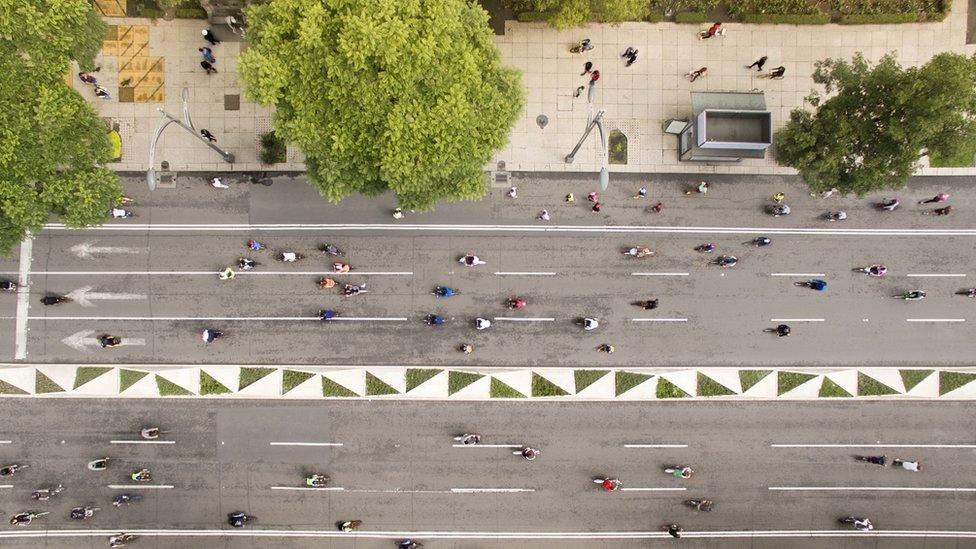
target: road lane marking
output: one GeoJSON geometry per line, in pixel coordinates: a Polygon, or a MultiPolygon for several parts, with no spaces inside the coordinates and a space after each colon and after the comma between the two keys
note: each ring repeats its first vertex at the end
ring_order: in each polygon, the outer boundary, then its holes
{"type": "MultiPolygon", "coordinates": [[[[661,226],[555,225],[495,225],[399,224],[380,223],[372,224],[146,224],[131,224],[109,223],[83,229],[84,232],[170,232],[174,231],[213,232],[233,232],[244,233],[256,231],[279,232],[301,230],[328,232],[339,231],[372,231],[379,230],[395,232],[423,231],[432,232],[522,232],[544,233],[561,232],[572,233],[623,234],[646,233],[673,234],[721,234],[754,236],[756,234],[779,235],[875,236],[976,236],[976,229],[876,229],[847,227],[843,228],[733,227],[692,226],[688,227],[661,226]]],[[[79,231],[59,223],[44,224],[44,230],[61,231],[79,231]]]]}
{"type": "Polygon", "coordinates": [[[345,491],[345,488],[341,487],[320,487],[298,486],[271,486],[270,489],[273,490],[305,491],[319,491],[328,492],[345,491]]]}
{"type": "Polygon", "coordinates": [[[154,440],[134,439],[129,440],[111,440],[110,443],[113,444],[140,444],[171,445],[176,443],[172,440],[154,440]]]}
{"type": "MultiPolygon", "coordinates": [[[[41,320],[94,321],[200,321],[204,320],[211,321],[316,321],[323,322],[319,316],[299,317],[138,317],[134,316],[106,317],[84,316],[39,316],[28,318],[41,320]]],[[[327,322],[344,321],[408,321],[407,317],[347,317],[337,316],[327,322]]]]}
{"type": "Polygon", "coordinates": [[[29,284],[31,272],[33,236],[29,232],[21,243],[19,262],[18,281],[19,286],[16,307],[15,338],[15,360],[25,360],[28,353],[27,348],[27,336],[29,315],[29,284]]]}
{"type": "Polygon", "coordinates": [[[947,273],[943,274],[933,273],[927,274],[917,273],[912,274],[907,274],[906,277],[964,277],[968,276],[964,273],[947,273]]]}
{"type": "Polygon", "coordinates": [[[0,489],[4,489],[13,488],[13,485],[0,485],[0,489]]]}
{"type": "Polygon", "coordinates": [[[558,274],[555,272],[494,272],[494,275],[501,276],[555,276],[558,274]]]}
{"type": "Polygon", "coordinates": [[[164,489],[173,489],[175,485],[159,485],[137,484],[124,484],[122,485],[110,485],[106,486],[110,489],[119,490],[141,490],[164,489]]]}
{"type": "Polygon", "coordinates": [[[825,319],[821,318],[811,318],[807,319],[799,318],[771,318],[769,322],[825,322],[825,319]]]}
{"type": "Polygon", "coordinates": [[[136,254],[148,252],[148,247],[123,247],[101,246],[93,246],[95,241],[89,241],[76,244],[68,250],[79,258],[84,259],[93,259],[94,254],[136,254]]]}
{"type": "Polygon", "coordinates": [[[471,444],[467,445],[461,444],[453,444],[452,447],[457,448],[523,448],[526,446],[519,444],[482,444],[471,444]]]}
{"type": "Polygon", "coordinates": [[[91,307],[96,306],[91,301],[100,300],[144,300],[148,297],[143,294],[121,293],[97,292],[92,292],[93,287],[88,286],[77,289],[67,294],[66,297],[77,302],[84,307],[91,307]]]}
{"type": "Polygon", "coordinates": [[[775,277],[826,277],[826,273],[770,273],[770,276],[775,277]]]}
{"type": "Polygon", "coordinates": [[[10,440],[0,440],[0,444],[10,444],[13,442],[10,440]]]}
{"type": "Polygon", "coordinates": [[[949,449],[976,449],[976,444],[893,444],[870,443],[866,444],[769,444],[773,448],[926,448],[949,449]]]}
{"type": "Polygon", "coordinates": [[[767,487],[771,491],[903,491],[926,492],[930,491],[935,492],[976,492],[976,488],[955,488],[933,487],[867,487],[837,486],[805,487],[798,486],[794,487],[767,487]]]}
{"type": "Polygon", "coordinates": [[[686,318],[632,318],[631,321],[634,322],[686,322],[689,320],[686,318]]]}
{"type": "Polygon", "coordinates": [[[269,442],[269,446],[289,446],[312,447],[339,447],[343,446],[343,443],[317,442],[269,442]]]}
{"type": "Polygon", "coordinates": [[[451,493],[520,493],[535,492],[535,489],[517,488],[450,488],[451,493]]]}
{"type": "Polygon", "coordinates": [[[503,321],[526,322],[553,322],[556,318],[548,317],[494,317],[493,320],[496,321],[503,321]]]}
{"type": "Polygon", "coordinates": [[[630,276],[688,276],[691,274],[687,272],[632,272],[630,276]]]}
{"type": "Polygon", "coordinates": [[[909,322],[965,322],[965,318],[945,318],[941,319],[935,318],[907,318],[906,321],[909,322]]]}
{"type": "Polygon", "coordinates": [[[688,445],[684,444],[624,444],[623,447],[626,448],[688,448],[688,445]]]}
{"type": "MultiPolygon", "coordinates": [[[[87,276],[110,275],[172,276],[208,276],[217,277],[220,271],[34,271],[33,274],[42,275],[82,275],[87,276]]],[[[333,271],[255,271],[237,271],[235,276],[286,276],[290,275],[317,276],[336,276],[334,277],[363,275],[374,276],[412,276],[414,272],[389,272],[353,271],[346,273],[337,273],[333,271]]],[[[5,271],[0,274],[17,274],[12,272],[5,271]]]]}
{"type": "Polygon", "coordinates": [[[621,491],[638,491],[642,492],[655,491],[685,491],[688,489],[684,487],[629,487],[622,487],[618,489],[621,491]]]}
{"type": "MultiPolygon", "coordinates": [[[[134,535],[141,536],[184,538],[202,537],[217,538],[333,538],[392,539],[401,538],[457,540],[510,540],[523,542],[530,539],[547,540],[628,540],[671,539],[668,533],[660,530],[642,531],[537,532],[431,531],[378,531],[360,530],[350,533],[333,528],[326,530],[277,530],[248,527],[247,529],[209,529],[205,530],[183,529],[86,529],[16,530],[0,531],[0,538],[102,538],[117,534],[121,530],[134,535]]],[[[851,538],[855,537],[890,538],[976,538],[976,531],[953,530],[877,530],[866,532],[833,529],[829,530],[804,530],[682,531],[681,536],[689,538],[851,538]]]]}

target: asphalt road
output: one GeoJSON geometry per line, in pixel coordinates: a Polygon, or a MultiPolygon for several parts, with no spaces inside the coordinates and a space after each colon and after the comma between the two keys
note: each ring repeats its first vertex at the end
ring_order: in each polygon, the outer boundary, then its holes
{"type": "MultiPolygon", "coordinates": [[[[110,530],[226,529],[225,514],[241,509],[258,517],[249,530],[330,530],[333,523],[352,518],[364,520],[360,539],[175,538],[143,536],[132,547],[392,547],[391,538],[413,532],[431,532],[426,547],[496,548],[522,543],[512,539],[437,539],[467,533],[550,533],[554,539],[525,542],[534,547],[646,547],[649,540],[565,540],[571,533],[655,533],[662,523],[678,521],[691,535],[736,531],[846,531],[834,521],[848,514],[867,515],[882,531],[971,531],[975,513],[976,421],[964,403],[859,403],[780,403],[614,404],[458,404],[390,402],[128,402],[49,399],[0,400],[0,414],[18,420],[0,434],[0,461],[30,465],[0,487],[0,507],[8,515],[33,508],[52,512],[25,529],[1,528],[19,532],[87,528],[110,530]],[[855,462],[853,453],[919,459],[926,467],[919,473],[855,462]],[[111,440],[135,440],[140,426],[160,425],[174,445],[112,444],[111,440]],[[777,448],[773,444],[969,445],[965,448],[777,448]],[[295,490],[310,471],[331,475],[333,490],[295,490]],[[65,485],[65,493],[50,502],[31,502],[30,491],[57,482],[65,485]],[[121,490],[108,485],[129,485],[128,472],[145,466],[153,470],[154,482],[121,490]],[[103,508],[84,525],[67,519],[70,508],[90,503],[103,508]],[[124,491],[144,494],[145,500],[127,508],[111,508],[110,497],[124,491]],[[483,434],[482,447],[454,447],[451,436],[465,431],[483,434]],[[663,466],[686,463],[698,472],[683,482],[662,473],[663,466]],[[590,480],[604,475],[619,478],[626,490],[607,494],[590,480]],[[681,504],[693,496],[715,500],[714,512],[700,513],[681,504]],[[531,464],[509,453],[524,443],[540,449],[543,454],[531,464]],[[113,458],[106,472],[88,472],[84,463],[101,455],[113,458]],[[328,446],[274,445],[270,443],[332,444],[328,446]],[[627,448],[627,444],[675,446],[627,448]],[[837,491],[800,491],[831,486],[837,491]]],[[[756,547],[815,547],[814,542],[795,539],[687,539],[689,546],[756,547]]],[[[835,541],[849,547],[921,547],[922,540],[844,538],[835,541]]],[[[47,540],[48,546],[104,547],[103,537],[47,540]]],[[[925,547],[966,547],[974,541],[925,538],[925,547]]],[[[40,539],[2,539],[4,547],[39,547],[40,539]]]]}

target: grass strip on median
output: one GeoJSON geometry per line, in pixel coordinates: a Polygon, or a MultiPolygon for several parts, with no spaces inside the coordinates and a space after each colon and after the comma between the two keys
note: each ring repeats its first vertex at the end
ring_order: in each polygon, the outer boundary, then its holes
{"type": "Polygon", "coordinates": [[[941,371],[939,374],[939,395],[941,396],[960,388],[968,384],[976,379],[976,374],[972,373],[968,373],[947,371],[941,371]]]}
{"type": "Polygon", "coordinates": [[[814,374],[810,374],[797,372],[788,372],[780,371],[778,374],[778,395],[782,395],[816,377],[814,374]]]}
{"type": "Polygon", "coordinates": [[[194,393],[164,378],[157,374],[155,377],[160,396],[192,396],[194,393]]]}
{"type": "Polygon", "coordinates": [[[818,395],[818,397],[825,398],[852,397],[853,395],[848,392],[835,382],[824,375],[818,395]]]}
{"type": "Polygon", "coordinates": [[[414,389],[443,371],[444,370],[439,369],[408,368],[406,372],[405,377],[406,387],[405,385],[406,393],[414,389]]]}
{"type": "Polygon", "coordinates": [[[767,376],[772,373],[772,370],[739,370],[739,376],[743,393],[747,391],[767,376]]]}
{"type": "Polygon", "coordinates": [[[575,370],[574,373],[575,389],[577,394],[611,372],[608,370],[575,370]]]}
{"type": "Polygon", "coordinates": [[[386,383],[370,372],[366,372],[365,378],[366,396],[378,396],[400,394],[400,392],[395,388],[386,383]]]}
{"type": "Polygon", "coordinates": [[[690,396],[689,394],[671,382],[662,377],[659,377],[656,389],[656,394],[657,398],[662,399],[685,398],[690,396]]]}
{"type": "Polygon", "coordinates": [[[110,371],[113,368],[107,367],[79,367],[76,371],[76,375],[73,388],[75,389],[110,371]]]}
{"type": "Polygon", "coordinates": [[[653,377],[654,375],[629,372],[617,371],[615,374],[615,388],[616,396],[619,396],[653,377]]]}
{"type": "Polygon", "coordinates": [[[556,397],[569,395],[569,393],[554,383],[537,373],[533,372],[532,377],[532,397],[556,397]]]}
{"type": "Polygon", "coordinates": [[[38,370],[36,371],[35,384],[35,394],[39,394],[60,392],[64,392],[66,390],[60,386],[48,377],[38,370]]]}
{"type": "Polygon", "coordinates": [[[287,393],[302,383],[306,381],[315,375],[313,373],[295,370],[284,369],[283,373],[281,393],[283,395],[287,393]]]}
{"type": "Polygon", "coordinates": [[[227,394],[233,392],[209,374],[202,370],[200,372],[200,395],[208,395],[227,394]]]}
{"type": "Polygon", "coordinates": [[[697,392],[698,396],[721,396],[736,395],[735,391],[723,385],[711,378],[699,372],[697,374],[697,392]]]}
{"type": "Polygon", "coordinates": [[[900,392],[863,373],[858,372],[858,386],[857,390],[858,396],[878,396],[896,394],[900,392]]]}
{"type": "Polygon", "coordinates": [[[120,369],[119,388],[119,393],[123,392],[148,375],[148,372],[125,369],[120,369]]]}
{"type": "Polygon", "coordinates": [[[496,378],[491,377],[490,396],[492,398],[525,398],[527,396],[496,378]]]}
{"type": "Polygon", "coordinates": [[[903,382],[907,391],[909,391],[934,372],[934,370],[899,370],[903,382]]]}
{"type": "Polygon", "coordinates": [[[358,397],[359,395],[355,392],[328,378],[323,375],[322,378],[322,389],[324,397],[337,397],[341,398],[358,397]]]}
{"type": "Polygon", "coordinates": [[[242,367],[239,376],[239,389],[243,389],[248,386],[260,380],[275,371],[275,368],[257,367],[242,367]]]}

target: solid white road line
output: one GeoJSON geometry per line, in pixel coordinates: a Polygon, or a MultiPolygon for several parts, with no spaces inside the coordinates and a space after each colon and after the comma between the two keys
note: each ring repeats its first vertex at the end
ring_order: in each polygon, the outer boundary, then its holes
{"type": "Polygon", "coordinates": [[[933,487],[859,487],[849,486],[817,487],[798,487],[767,487],[771,491],[902,491],[925,492],[976,492],[976,488],[955,488],[933,487]]]}
{"type": "Polygon", "coordinates": [[[11,444],[12,442],[13,441],[7,440],[0,440],[0,444],[11,444]]]}
{"type": "Polygon", "coordinates": [[[799,318],[771,318],[769,322],[825,322],[825,319],[821,318],[811,318],[807,319],[799,318]]]}
{"type": "Polygon", "coordinates": [[[494,317],[493,320],[496,321],[503,321],[526,322],[553,322],[556,318],[548,317],[494,317]]]}
{"type": "Polygon", "coordinates": [[[269,442],[269,446],[289,446],[312,447],[339,447],[343,446],[343,443],[317,442],[269,442]]]}
{"type": "Polygon", "coordinates": [[[495,272],[492,274],[499,276],[555,276],[558,274],[555,272],[495,272]]]}
{"type": "Polygon", "coordinates": [[[457,444],[453,444],[452,447],[457,448],[522,448],[525,446],[520,444],[516,445],[512,444],[482,444],[477,444],[471,445],[457,444]]]}
{"type": "MultiPolygon", "coordinates": [[[[222,321],[317,321],[322,322],[320,316],[298,317],[134,317],[123,316],[119,317],[67,316],[38,316],[29,318],[41,320],[96,321],[222,321]]],[[[408,321],[407,317],[345,317],[337,316],[328,322],[341,321],[408,321]]]]}
{"type": "Polygon", "coordinates": [[[684,487],[639,487],[635,488],[631,487],[622,487],[618,489],[621,491],[638,491],[642,492],[657,491],[667,492],[672,491],[685,491],[688,489],[684,487]]]}
{"type": "Polygon", "coordinates": [[[623,447],[626,448],[686,448],[689,446],[685,444],[624,444],[623,447]]]}
{"type": "Polygon", "coordinates": [[[15,360],[24,360],[28,354],[27,347],[27,330],[29,306],[29,285],[31,270],[33,237],[28,233],[26,237],[21,243],[19,263],[18,281],[19,287],[17,297],[15,331],[15,360]]]}
{"type": "Polygon", "coordinates": [[[691,274],[687,272],[632,272],[630,276],[688,276],[691,274]]]}
{"type": "Polygon", "coordinates": [[[271,486],[270,489],[273,490],[304,491],[315,491],[330,492],[345,491],[345,488],[341,487],[321,487],[299,486],[271,486]]]}
{"type": "Polygon", "coordinates": [[[976,449],[976,444],[893,444],[870,443],[866,444],[769,444],[773,448],[926,448],[949,449],[976,449]]]}
{"type": "Polygon", "coordinates": [[[172,489],[175,487],[172,485],[162,485],[140,484],[124,484],[120,485],[110,485],[106,486],[110,489],[119,490],[143,490],[166,489],[172,489]]]}
{"type": "Polygon", "coordinates": [[[770,273],[770,276],[775,277],[826,277],[826,273],[770,273]]]}
{"type": "Polygon", "coordinates": [[[909,322],[946,322],[953,323],[965,322],[965,318],[945,318],[941,319],[935,318],[907,318],[906,321],[909,322]]]}
{"type": "MultiPolygon", "coordinates": [[[[86,276],[109,275],[171,276],[206,276],[217,277],[220,271],[34,271],[33,274],[40,275],[82,275],[86,276]]],[[[409,271],[397,272],[352,271],[348,273],[336,273],[332,271],[238,271],[235,276],[293,276],[297,275],[308,276],[327,276],[334,277],[363,275],[364,276],[411,276],[415,273],[409,271]]],[[[14,274],[1,272],[0,274],[14,274]]]]}
{"type": "Polygon", "coordinates": [[[176,443],[172,440],[154,440],[134,439],[129,440],[111,440],[110,443],[113,444],[139,444],[162,445],[171,445],[176,443]]]}
{"type": "Polygon", "coordinates": [[[634,322],[686,322],[689,320],[686,318],[632,318],[631,321],[634,322]]]}
{"type": "Polygon", "coordinates": [[[451,493],[518,493],[535,492],[535,489],[515,488],[450,488],[451,493]]]}
{"type": "MultiPolygon", "coordinates": [[[[647,531],[551,532],[415,531],[380,531],[358,530],[352,533],[342,532],[334,528],[326,530],[276,530],[247,527],[247,529],[229,529],[225,528],[204,530],[180,529],[123,529],[128,533],[141,536],[184,538],[197,537],[224,538],[334,538],[393,539],[400,538],[458,540],[627,540],[670,539],[669,535],[662,530],[647,531]]],[[[682,537],[691,538],[843,538],[863,537],[886,538],[976,538],[976,531],[955,530],[876,530],[867,532],[834,529],[830,530],[794,530],[694,531],[682,531],[682,537]]],[[[109,530],[89,529],[14,530],[0,531],[0,538],[82,538],[105,537],[119,533],[122,528],[109,530]]]]}
{"type": "Polygon", "coordinates": [[[930,274],[924,274],[916,273],[914,274],[907,274],[906,277],[964,277],[968,276],[964,273],[952,273],[938,274],[934,273],[930,274]]]}
{"type": "Polygon", "coordinates": [[[13,488],[13,485],[0,485],[0,489],[4,489],[13,488]]]}

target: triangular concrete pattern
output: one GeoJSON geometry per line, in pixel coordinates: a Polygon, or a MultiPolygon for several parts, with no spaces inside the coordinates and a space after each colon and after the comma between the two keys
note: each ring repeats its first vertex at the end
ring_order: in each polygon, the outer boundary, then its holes
{"type": "Polygon", "coordinates": [[[523,394],[527,397],[531,395],[532,379],[532,370],[515,370],[513,371],[505,371],[492,374],[495,378],[523,394]]]}
{"type": "Polygon", "coordinates": [[[285,394],[283,398],[322,398],[323,394],[322,389],[322,381],[320,375],[316,374],[299,384],[285,394]]]}
{"type": "Polygon", "coordinates": [[[682,370],[680,371],[664,372],[659,375],[687,393],[689,396],[697,396],[697,370],[682,370]]]}
{"type": "Polygon", "coordinates": [[[485,375],[460,390],[449,397],[451,399],[490,399],[490,384],[491,376],[485,375]]]}
{"type": "Polygon", "coordinates": [[[584,388],[574,396],[581,398],[590,399],[614,399],[616,390],[615,381],[615,373],[611,371],[584,388]]]}
{"type": "MultiPolygon", "coordinates": [[[[653,374],[651,377],[616,397],[617,400],[657,400],[656,392],[659,377],[653,374]]],[[[614,384],[614,393],[617,387],[614,384]]],[[[612,378],[615,376],[606,376],[612,378]]]]}
{"type": "MultiPolygon", "coordinates": [[[[555,368],[541,368],[539,369],[533,369],[532,371],[565,391],[572,396],[575,392],[575,381],[574,370],[570,368],[557,369],[555,368]]],[[[612,374],[609,373],[606,375],[612,377],[612,374]]]]}
{"type": "Polygon", "coordinates": [[[176,368],[172,369],[161,369],[154,372],[159,376],[195,394],[199,394],[200,382],[199,368],[176,368]]]}
{"type": "Polygon", "coordinates": [[[35,366],[25,367],[0,368],[0,380],[1,380],[22,390],[29,394],[34,394],[35,390],[35,366]]]}
{"type": "Polygon", "coordinates": [[[709,368],[697,370],[702,374],[729,389],[737,394],[742,394],[742,389],[741,380],[739,376],[739,370],[734,368],[709,368]]]}
{"type": "Polygon", "coordinates": [[[818,398],[822,383],[823,375],[813,375],[815,376],[789,391],[778,397],[782,399],[814,399],[818,398]]]}
{"type": "Polygon", "coordinates": [[[202,366],[200,369],[215,379],[225,387],[229,389],[233,393],[237,393],[240,381],[240,367],[212,367],[202,366]]]}
{"type": "Polygon", "coordinates": [[[859,371],[864,374],[900,393],[906,392],[904,383],[898,368],[860,368],[859,371]]]}
{"type": "Polygon", "coordinates": [[[323,377],[327,378],[351,391],[361,396],[365,395],[366,390],[365,369],[351,369],[347,370],[326,370],[322,372],[323,377]]]}
{"type": "Polygon", "coordinates": [[[367,369],[368,372],[395,389],[401,394],[406,393],[406,368],[401,368],[371,368],[367,369]]]}
{"type": "Polygon", "coordinates": [[[70,394],[100,396],[113,396],[118,394],[120,379],[120,368],[111,368],[110,370],[77,388],[70,391],[70,394]]]}
{"type": "Polygon", "coordinates": [[[427,398],[434,398],[439,399],[448,397],[448,374],[447,370],[443,370],[435,375],[431,378],[423,382],[408,393],[410,397],[427,398]]]}
{"type": "Polygon", "coordinates": [[[857,396],[857,370],[850,369],[852,370],[843,370],[826,374],[826,377],[848,392],[851,396],[857,396]]]}
{"type": "Polygon", "coordinates": [[[78,367],[74,366],[43,365],[45,366],[37,366],[37,370],[41,372],[61,387],[67,391],[71,391],[73,387],[78,367]]]}

